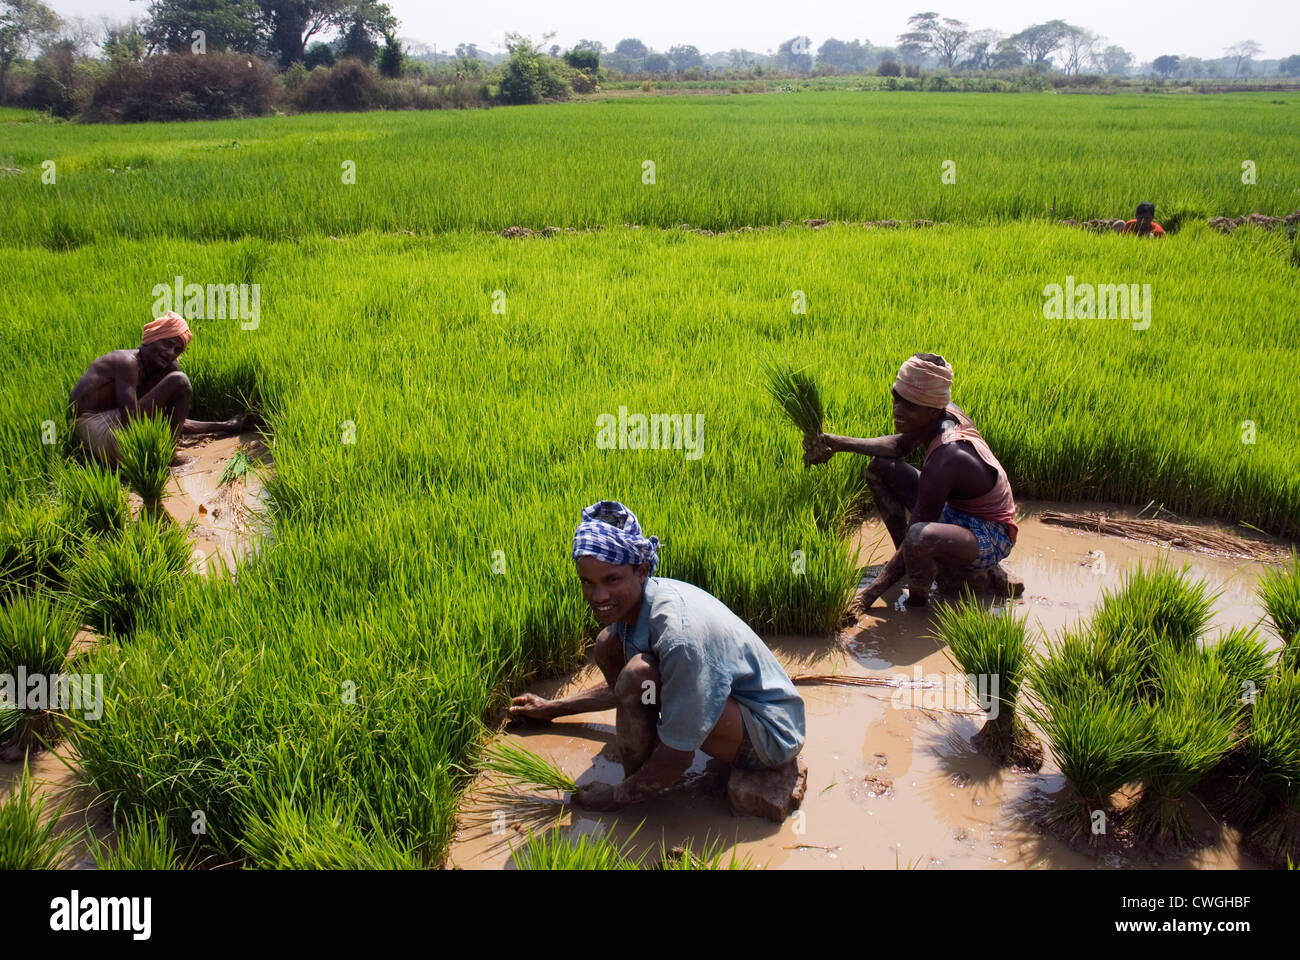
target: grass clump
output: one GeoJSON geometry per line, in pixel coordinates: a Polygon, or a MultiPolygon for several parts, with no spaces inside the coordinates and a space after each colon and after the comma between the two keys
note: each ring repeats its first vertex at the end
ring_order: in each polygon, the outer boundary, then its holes
{"type": "Polygon", "coordinates": [[[174,837],[168,826],[166,815],[160,814],[153,817],[141,813],[117,831],[114,844],[105,844],[91,834],[90,849],[99,870],[175,870],[186,869],[187,865],[180,854],[174,837]]]}
{"type": "Polygon", "coordinates": [[[1300,674],[1286,673],[1274,677],[1256,700],[1251,717],[1250,737],[1244,748],[1244,773],[1233,813],[1248,826],[1247,843],[1272,863],[1300,862],[1300,674]]]}
{"type": "Polygon", "coordinates": [[[256,867],[267,869],[313,870],[421,870],[422,864],[411,847],[373,831],[363,832],[350,817],[338,814],[330,804],[308,811],[292,801],[283,799],[265,814],[252,816],[246,825],[240,845],[256,867]]]}
{"type": "Polygon", "coordinates": [[[60,806],[45,816],[46,797],[37,796],[28,768],[24,766],[23,774],[16,787],[0,801],[0,870],[38,870],[57,869],[67,865],[76,834],[58,831],[58,822],[64,808],[60,806]]]}
{"type": "Polygon", "coordinates": [[[1031,666],[1031,651],[1024,619],[1017,619],[1009,613],[1000,616],[984,608],[973,596],[967,593],[957,605],[942,607],[937,613],[935,638],[946,645],[948,658],[965,672],[973,693],[990,698],[983,705],[989,718],[975,739],[977,746],[997,758],[1000,763],[1039,769],[1042,763],[1042,748],[1022,723],[1017,712],[1017,697],[1031,666]],[[980,678],[984,678],[984,689],[979,688],[980,678]]]}
{"type": "Polygon", "coordinates": [[[1156,657],[1161,647],[1168,646],[1181,650],[1194,649],[1199,638],[1210,622],[1216,597],[1206,581],[1188,582],[1185,569],[1179,572],[1163,562],[1147,569],[1140,563],[1124,574],[1119,589],[1105,592],[1091,623],[1094,633],[1103,640],[1117,642],[1132,639],[1142,667],[1142,682],[1148,695],[1154,695],[1156,657]]]}
{"type": "Polygon", "coordinates": [[[1049,750],[1069,784],[1065,794],[1046,818],[1046,823],[1068,841],[1096,843],[1112,832],[1110,798],[1119,788],[1140,778],[1150,755],[1147,719],[1129,692],[1121,687],[1109,687],[1094,676],[1081,672],[1072,684],[1059,688],[1043,688],[1033,675],[1030,680],[1038,699],[1025,710],[1046,737],[1049,750]]]}
{"type": "Polygon", "coordinates": [[[521,786],[572,793],[578,790],[576,782],[551,761],[524,747],[507,743],[499,743],[488,749],[483,767],[521,786]]]}
{"type": "Polygon", "coordinates": [[[1300,557],[1293,552],[1290,569],[1269,570],[1261,578],[1258,585],[1259,597],[1279,636],[1288,647],[1293,645],[1300,632],[1300,557]]]}
{"type": "Polygon", "coordinates": [[[83,610],[88,622],[101,634],[130,635],[141,625],[150,621],[158,610],[168,603],[190,563],[191,550],[183,528],[145,514],[139,521],[128,526],[120,537],[91,542],[68,574],[68,590],[83,610]]]}
{"type": "Polygon", "coordinates": [[[76,548],[53,504],[43,501],[28,503],[10,501],[0,521],[0,592],[31,591],[61,588],[64,580],[63,570],[76,548]]]}
{"type": "Polygon", "coordinates": [[[727,858],[727,844],[720,839],[706,840],[697,851],[690,840],[669,849],[661,840],[660,849],[660,858],[654,869],[662,870],[683,871],[702,870],[708,871],[721,870],[746,870],[755,869],[752,857],[739,855],[733,847],[727,858]]]}
{"type": "Polygon", "coordinates": [[[1175,850],[1186,847],[1194,838],[1184,803],[1184,799],[1234,746],[1236,729],[1242,709],[1240,691],[1232,676],[1221,669],[1221,660],[1200,652],[1167,650],[1157,657],[1155,670],[1162,694],[1158,702],[1145,702],[1141,706],[1151,738],[1152,751],[1144,772],[1145,789],[1132,814],[1134,831],[1160,849],[1175,850]]]}
{"type": "MultiPolygon", "coordinates": [[[[62,673],[78,628],[78,622],[66,608],[44,595],[16,595],[0,608],[0,673],[17,679],[21,670],[27,678],[45,677],[46,704],[38,709],[27,709],[25,702],[11,703],[0,701],[0,744],[4,744],[4,759],[16,758],[43,744],[47,745],[59,734],[58,717],[53,711],[60,687],[54,679],[62,673]]],[[[18,689],[14,692],[22,699],[27,695],[27,689],[18,689]]]]}
{"type": "Polygon", "coordinates": [[[114,431],[120,454],[122,475],[131,487],[142,499],[146,510],[155,514],[160,512],[166,486],[171,476],[170,467],[175,451],[175,441],[169,421],[161,415],[133,417],[122,427],[114,431]]]}
{"type": "Polygon", "coordinates": [[[65,526],[73,535],[98,536],[119,534],[130,522],[129,506],[117,472],[104,469],[96,465],[85,466],[69,465],[59,473],[58,488],[62,503],[65,526]]]}
{"type": "Polygon", "coordinates": [[[530,832],[526,842],[513,852],[512,860],[517,870],[640,870],[645,855],[632,855],[632,837],[620,845],[608,837],[583,834],[575,842],[565,830],[551,829],[537,836],[530,832]]]}

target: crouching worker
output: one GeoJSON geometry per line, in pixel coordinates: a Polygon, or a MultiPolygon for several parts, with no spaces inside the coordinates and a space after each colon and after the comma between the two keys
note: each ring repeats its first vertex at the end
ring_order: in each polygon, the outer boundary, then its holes
{"type": "Polygon", "coordinates": [[[591,810],[611,810],[648,799],[679,780],[691,765],[697,749],[740,770],[793,769],[805,738],[804,704],[781,665],[760,638],[716,597],[688,583],[656,576],[658,538],[644,538],[636,517],[622,504],[604,500],[584,509],[574,537],[573,555],[585,599],[604,628],[597,637],[594,654],[604,682],[571,697],[551,701],[529,693],[514,699],[510,717],[544,719],[616,708],[616,743],[626,778],[617,785],[594,783],[583,786],[575,796],[576,803],[591,810]]]}
{"type": "Polygon", "coordinates": [[[1160,224],[1154,221],[1155,211],[1155,205],[1151,202],[1142,202],[1137,205],[1134,218],[1124,222],[1119,232],[1144,236],[1164,236],[1165,232],[1160,224]]]}
{"type": "MultiPolygon", "coordinates": [[[[116,350],[95,359],[73,388],[69,401],[75,416],[75,433],[88,452],[97,459],[113,466],[121,460],[113,431],[123,427],[131,417],[161,414],[171,422],[174,435],[223,434],[237,433],[251,424],[251,417],[212,422],[187,420],[192,391],[189,379],[178,367],[177,359],[194,337],[185,320],[172,311],[144,325],[140,347],[135,350],[116,350]]],[[[173,463],[182,463],[186,459],[178,457],[173,463]]]]}
{"type": "Polygon", "coordinates": [[[805,441],[805,460],[824,463],[836,450],[870,456],[867,477],[872,496],[897,552],[857,601],[854,609],[863,613],[893,584],[907,576],[909,606],[926,606],[931,583],[944,567],[950,580],[999,593],[1022,593],[1023,587],[999,566],[1016,541],[1015,505],[1008,477],[969,417],[951,401],[952,370],[942,356],[918,353],[904,362],[892,387],[894,435],[862,439],[823,434],[805,441]],[[919,447],[926,449],[921,471],[902,459],[919,447]]]}

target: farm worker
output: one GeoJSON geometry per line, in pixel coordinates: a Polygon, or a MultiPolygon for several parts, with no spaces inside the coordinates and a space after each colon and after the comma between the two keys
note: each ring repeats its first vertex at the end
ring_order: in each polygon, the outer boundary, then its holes
{"type": "Polygon", "coordinates": [[[1121,233],[1133,233],[1145,236],[1163,236],[1165,232],[1160,224],[1154,222],[1155,208],[1154,204],[1150,202],[1142,202],[1137,206],[1135,218],[1126,222],[1121,233]]]}
{"type": "Polygon", "coordinates": [[[658,538],[644,538],[636,517],[621,503],[603,500],[584,509],[574,536],[572,554],[587,604],[603,627],[595,642],[595,659],[605,679],[591,689],[554,702],[529,694],[514,698],[510,717],[541,719],[616,708],[616,743],[626,776],[619,784],[593,783],[580,788],[575,802],[591,810],[611,810],[646,800],[676,782],[691,766],[697,749],[735,767],[750,769],[777,768],[794,761],[806,738],[804,705],[783,668],[761,639],[723,603],[695,585],[653,575],[658,563],[658,538]]]}
{"type": "MultiPolygon", "coordinates": [[[[177,358],[187,347],[193,336],[185,320],[173,311],[144,325],[140,347],[135,350],[114,350],[95,359],[73,388],[70,398],[75,417],[75,435],[94,457],[111,465],[120,462],[120,454],[112,431],[123,426],[129,418],[162,413],[169,418],[174,432],[188,435],[236,433],[251,421],[249,417],[216,422],[187,420],[192,390],[189,378],[178,369],[177,358]]],[[[178,458],[173,463],[184,463],[186,458],[178,458]]]]}
{"type": "Polygon", "coordinates": [[[907,575],[909,606],[926,606],[931,583],[942,565],[969,582],[983,583],[1000,592],[1011,589],[1007,576],[999,565],[1016,541],[1015,505],[1008,477],[969,417],[950,400],[953,371],[942,356],[920,352],[903,362],[892,388],[894,422],[897,434],[867,439],[822,434],[805,442],[808,462],[824,462],[837,450],[870,456],[866,474],[873,499],[897,552],[855,603],[859,613],[869,608],[889,587],[907,575]],[[924,447],[924,462],[920,472],[903,459],[919,447],[924,447]]]}

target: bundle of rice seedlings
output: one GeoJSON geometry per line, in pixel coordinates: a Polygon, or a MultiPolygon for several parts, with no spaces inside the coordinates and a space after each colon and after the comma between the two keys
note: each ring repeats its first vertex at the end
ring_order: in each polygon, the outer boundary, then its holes
{"type": "Polygon", "coordinates": [[[240,449],[234,455],[226,464],[218,481],[218,486],[225,486],[243,478],[255,469],[254,463],[248,456],[246,450],[240,449]]]}
{"type": "Polygon", "coordinates": [[[1110,798],[1119,788],[1140,778],[1151,752],[1146,718],[1128,690],[1107,686],[1092,675],[1081,672],[1072,683],[1045,695],[1031,680],[1039,699],[1026,706],[1025,711],[1046,737],[1049,749],[1069,785],[1046,819],[1048,825],[1070,842],[1102,842],[1098,839],[1113,832],[1110,798]]]}
{"type": "Polygon", "coordinates": [[[0,701],[0,745],[3,745],[14,736],[23,719],[23,712],[11,705],[0,701]]]}
{"type": "Polygon", "coordinates": [[[501,742],[490,747],[485,756],[483,767],[521,786],[571,793],[577,792],[577,784],[555,764],[526,748],[505,742],[501,742]]]}
{"type": "Polygon", "coordinates": [[[706,839],[700,849],[694,849],[690,840],[669,849],[661,840],[659,861],[653,869],[661,870],[682,871],[746,870],[755,869],[752,857],[739,855],[733,846],[725,865],[723,859],[727,854],[727,844],[720,839],[710,840],[706,839]]]}
{"type": "Polygon", "coordinates": [[[1242,706],[1239,688],[1214,659],[1197,651],[1167,650],[1158,655],[1155,668],[1162,694],[1159,701],[1141,704],[1151,736],[1152,752],[1145,767],[1145,789],[1133,812],[1134,831],[1160,849],[1182,849],[1194,838],[1183,800],[1233,747],[1242,706]]]}
{"type": "MultiPolygon", "coordinates": [[[[27,678],[44,677],[48,699],[45,707],[28,710],[23,702],[9,704],[0,723],[0,743],[6,743],[6,755],[17,757],[43,745],[48,746],[58,733],[57,716],[50,711],[59,686],[53,679],[62,672],[78,628],[78,622],[67,609],[44,595],[20,595],[11,597],[0,609],[0,673],[17,678],[21,670],[27,678]]],[[[15,691],[21,698],[27,691],[23,689],[15,691]]]]}
{"type": "Polygon", "coordinates": [[[1119,691],[1136,700],[1143,673],[1143,663],[1137,638],[1129,635],[1099,635],[1087,624],[1081,624],[1066,631],[1056,643],[1048,643],[1045,655],[1036,659],[1031,672],[1031,685],[1041,700],[1048,701],[1065,696],[1082,677],[1110,690],[1119,691]]]}
{"type": "Polygon", "coordinates": [[[0,592],[58,589],[63,585],[63,569],[75,551],[75,546],[54,505],[43,500],[25,504],[11,500],[0,517],[0,592]]]}
{"type": "Polygon", "coordinates": [[[89,847],[99,870],[175,870],[186,869],[186,863],[179,853],[175,839],[168,826],[166,815],[159,814],[152,818],[141,811],[133,821],[128,821],[116,834],[114,844],[103,843],[92,833],[89,837],[89,847]]]}
{"type": "Polygon", "coordinates": [[[814,437],[823,432],[824,410],[819,391],[812,378],[800,371],[768,362],[765,366],[768,393],[785,414],[806,437],[814,437]]]}
{"type": "Polygon", "coordinates": [[[1155,658],[1161,646],[1169,645],[1176,649],[1193,649],[1210,621],[1217,593],[1212,593],[1207,581],[1188,582],[1185,568],[1179,571],[1162,562],[1147,570],[1140,564],[1126,572],[1117,591],[1106,591],[1092,619],[1092,628],[1097,636],[1106,640],[1135,639],[1142,664],[1143,684],[1149,696],[1158,696],[1154,671],[1155,658]]]}
{"type": "Polygon", "coordinates": [[[68,574],[68,592],[76,601],[95,630],[102,634],[130,635],[138,626],[151,620],[156,612],[168,604],[190,563],[191,551],[184,529],[147,515],[129,525],[119,537],[92,541],[68,574]]]}
{"type": "Polygon", "coordinates": [[[1300,634],[1300,557],[1293,552],[1291,569],[1269,570],[1260,579],[1258,586],[1259,597],[1280,637],[1290,647],[1300,634]]]}
{"type": "Polygon", "coordinates": [[[98,466],[69,465],[60,472],[57,483],[63,510],[64,524],[70,534],[95,536],[116,534],[124,530],[130,519],[130,512],[126,496],[117,473],[98,466]]]}
{"type": "Polygon", "coordinates": [[[631,837],[621,845],[606,835],[594,836],[585,832],[574,843],[570,834],[560,829],[551,829],[539,835],[530,832],[525,843],[513,851],[512,858],[515,868],[522,870],[635,870],[641,868],[644,855],[633,855],[631,837]]]}
{"type": "Polygon", "coordinates": [[[155,514],[160,513],[166,486],[171,476],[170,467],[175,451],[175,441],[169,420],[156,413],[152,416],[133,417],[121,428],[114,431],[121,458],[121,473],[131,487],[142,499],[146,510],[155,514]]]}
{"type": "Polygon", "coordinates": [[[1016,707],[1017,697],[1031,665],[1031,649],[1026,630],[1026,620],[1016,618],[1010,614],[998,615],[986,609],[968,593],[958,604],[941,608],[937,613],[935,638],[946,645],[948,658],[964,671],[974,693],[990,700],[983,705],[989,717],[973,741],[978,748],[992,755],[1002,764],[1038,770],[1043,759],[1041,746],[1020,720],[1016,707]]]}
{"type": "Polygon", "coordinates": [[[15,788],[6,796],[0,796],[0,870],[35,870],[58,869],[67,865],[76,834],[72,832],[58,830],[58,822],[64,811],[66,803],[45,815],[46,798],[37,794],[26,763],[21,778],[15,788]]]}
{"type": "Polygon", "coordinates": [[[1252,713],[1250,733],[1245,749],[1245,773],[1240,784],[1236,813],[1246,823],[1254,822],[1246,836],[1248,844],[1273,863],[1300,862],[1300,675],[1288,673],[1274,677],[1256,700],[1252,713]]]}

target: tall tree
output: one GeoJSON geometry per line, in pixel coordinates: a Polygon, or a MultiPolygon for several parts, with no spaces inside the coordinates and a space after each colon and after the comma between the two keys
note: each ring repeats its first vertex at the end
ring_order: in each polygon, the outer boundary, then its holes
{"type": "Polygon", "coordinates": [[[809,73],[812,67],[811,40],[805,36],[790,38],[779,45],[777,55],[777,62],[781,68],[791,72],[804,73],[809,73]]]}
{"type": "Polygon", "coordinates": [[[1258,43],[1252,40],[1244,40],[1225,48],[1225,54],[1233,60],[1234,64],[1233,77],[1238,76],[1243,63],[1261,52],[1262,48],[1258,43]]]}
{"type": "Polygon", "coordinates": [[[1013,36],[1009,39],[1033,67],[1042,68],[1047,66],[1051,56],[1060,48],[1070,28],[1064,21],[1058,19],[1039,24],[1031,25],[1013,36]]]}
{"type": "Polygon", "coordinates": [[[1152,63],[1152,69],[1163,76],[1168,77],[1178,70],[1180,57],[1174,55],[1163,55],[1156,58],[1152,63]]]}
{"type": "Polygon", "coordinates": [[[1061,47],[1064,73],[1077,75],[1082,69],[1091,69],[1096,65],[1096,48],[1100,39],[1098,35],[1082,27],[1069,25],[1062,39],[1061,47]]]}
{"type": "Polygon", "coordinates": [[[374,41],[388,33],[395,33],[399,24],[386,3],[375,0],[256,0],[269,37],[268,44],[282,68],[302,60],[307,42],[319,33],[335,30],[345,34],[355,28],[374,41]]]}
{"type": "Polygon", "coordinates": [[[262,12],[255,0],[155,0],[150,5],[143,32],[150,51],[189,52],[195,42],[194,32],[200,30],[205,48],[212,51],[231,50],[247,53],[260,53],[265,44],[266,36],[262,21],[262,12]]]}
{"type": "Polygon", "coordinates": [[[626,38],[619,41],[615,48],[615,52],[620,55],[635,60],[641,59],[649,55],[649,50],[643,42],[635,38],[626,38]]]}
{"type": "Polygon", "coordinates": [[[961,65],[962,69],[975,70],[988,70],[993,68],[998,44],[1006,38],[1001,32],[989,29],[982,29],[971,32],[967,38],[965,47],[966,59],[961,65]]]}
{"type": "Polygon", "coordinates": [[[909,31],[899,35],[900,49],[909,60],[917,52],[932,53],[945,67],[952,68],[969,36],[968,24],[951,18],[940,18],[936,12],[915,13],[908,21],[909,31]]]}
{"type": "Polygon", "coordinates": [[[698,49],[692,45],[675,45],[667,50],[667,55],[672,63],[673,70],[679,72],[702,65],[703,58],[698,49]]]}
{"type": "Polygon", "coordinates": [[[1127,74],[1135,59],[1132,53],[1117,45],[1111,45],[1106,47],[1102,54],[1102,64],[1106,73],[1112,75],[1122,75],[1127,74]]]}
{"type": "Polygon", "coordinates": [[[36,46],[52,41],[56,36],[62,21],[55,12],[38,0],[3,0],[0,4],[0,95],[4,91],[7,74],[14,61],[26,57],[36,46]]]}

